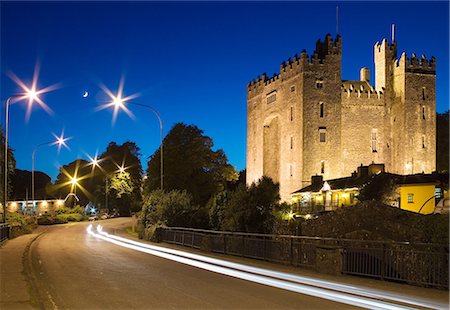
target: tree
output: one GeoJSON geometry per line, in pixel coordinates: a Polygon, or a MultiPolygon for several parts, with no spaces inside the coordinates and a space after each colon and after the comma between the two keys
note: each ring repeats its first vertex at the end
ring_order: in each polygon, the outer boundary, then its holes
{"type": "Polygon", "coordinates": [[[449,111],[448,111],[441,114],[437,112],[437,119],[436,117],[437,125],[437,138],[436,161],[437,171],[449,171],[449,111]]]}
{"type": "Polygon", "coordinates": [[[130,195],[133,191],[133,186],[131,182],[130,174],[128,172],[124,171],[125,172],[119,172],[113,175],[110,180],[108,188],[108,192],[112,192],[113,190],[115,198],[120,198],[124,195],[130,195]]]}
{"type": "MultiPolygon", "coordinates": [[[[164,190],[168,191],[175,190],[185,190],[192,195],[193,203],[204,207],[213,194],[226,188],[226,182],[237,179],[237,174],[233,166],[230,165],[224,152],[220,149],[216,151],[212,151],[213,142],[210,137],[203,135],[203,131],[194,125],[186,125],[182,123],[177,123],[172,128],[163,141],[164,151],[164,190]]],[[[145,185],[145,192],[147,193],[160,188],[160,148],[151,157],[148,163],[147,178],[145,185]]]]}
{"type": "MultiPolygon", "coordinates": [[[[91,177],[91,166],[86,160],[78,159],[60,167],[60,171],[53,187],[52,188],[51,193],[58,198],[64,199],[70,193],[75,193],[79,200],[78,203],[85,206],[88,202],[93,200],[93,191],[94,185],[93,180],[91,177]]],[[[71,204],[73,197],[70,197],[69,205],[71,204]]]]}
{"type": "Polygon", "coordinates": [[[205,207],[192,204],[192,196],[186,191],[173,190],[169,192],[164,192],[160,190],[156,190],[145,196],[143,208],[140,213],[140,219],[145,225],[145,227],[156,224],[162,224],[171,227],[181,227],[204,228],[208,228],[208,216],[205,207]]]}
{"type": "Polygon", "coordinates": [[[361,201],[375,201],[383,204],[392,205],[396,198],[396,193],[397,187],[394,179],[392,175],[384,173],[373,175],[371,179],[367,183],[363,185],[360,191],[358,198],[361,201]]]}
{"type": "Polygon", "coordinates": [[[279,206],[280,197],[279,192],[279,184],[273,182],[271,178],[265,176],[256,183],[251,184],[248,188],[242,184],[232,193],[225,206],[224,211],[222,227],[225,230],[261,233],[272,233],[273,227],[275,220],[275,216],[274,212],[279,206]]]}
{"type": "MultiPolygon", "coordinates": [[[[4,193],[4,177],[5,179],[4,173],[5,155],[4,157],[5,151],[5,138],[4,133],[2,128],[0,128],[0,139],[1,143],[0,150],[0,175],[1,179],[0,182],[1,186],[0,191],[0,201],[3,205],[4,193]]],[[[11,178],[14,174],[16,163],[13,152],[13,151],[8,144],[8,191],[7,196],[10,197],[11,195],[12,190],[11,183],[11,178]]]]}
{"type": "MultiPolygon", "coordinates": [[[[28,198],[31,198],[31,186],[32,188],[31,179],[31,171],[16,169],[14,175],[11,177],[12,191],[11,197],[16,200],[24,200],[27,195],[28,190],[28,198]]],[[[48,188],[52,185],[50,176],[44,173],[39,171],[35,171],[35,199],[46,199],[52,196],[47,192],[48,188]]]]}
{"type": "MultiPolygon", "coordinates": [[[[118,209],[121,215],[127,216],[132,212],[140,211],[142,204],[141,186],[142,182],[142,166],[140,160],[140,148],[133,142],[128,141],[120,145],[114,142],[109,143],[105,151],[100,157],[100,165],[103,170],[97,169],[95,173],[101,176],[104,181],[105,175],[108,179],[108,183],[112,186],[117,186],[113,195],[108,195],[108,209],[112,210],[114,208],[118,209]],[[123,168],[127,174],[123,174],[119,171],[123,168]]],[[[105,192],[103,185],[97,187],[96,193],[98,201],[104,201],[103,197],[105,192]]]]}

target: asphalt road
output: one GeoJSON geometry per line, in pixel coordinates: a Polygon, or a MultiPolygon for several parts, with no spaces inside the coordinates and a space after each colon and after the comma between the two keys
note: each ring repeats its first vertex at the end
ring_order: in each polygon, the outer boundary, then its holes
{"type": "MultiPolygon", "coordinates": [[[[32,290],[39,305],[44,308],[53,309],[200,309],[221,308],[244,309],[329,309],[350,308],[350,306],[315,297],[292,292],[219,274],[130,249],[124,248],[86,234],[87,223],[75,223],[65,225],[53,226],[32,243],[28,253],[28,275],[32,280],[32,290]]],[[[107,225],[107,220],[100,223],[107,225]]]]}

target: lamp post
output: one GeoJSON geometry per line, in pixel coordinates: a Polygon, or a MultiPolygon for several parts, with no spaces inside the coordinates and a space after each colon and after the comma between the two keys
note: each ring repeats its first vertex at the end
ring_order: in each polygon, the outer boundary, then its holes
{"type": "Polygon", "coordinates": [[[145,108],[153,112],[156,116],[158,118],[160,130],[160,151],[161,155],[160,164],[160,172],[161,176],[160,185],[161,190],[163,190],[164,184],[164,180],[163,182],[164,175],[163,170],[164,172],[163,155],[163,122],[159,112],[154,108],[151,106],[143,104],[127,101],[126,101],[120,97],[116,97],[114,98],[113,99],[113,103],[116,107],[123,108],[125,103],[131,104],[145,108]]]}
{"type": "Polygon", "coordinates": [[[5,108],[5,139],[4,162],[4,186],[3,209],[3,222],[6,222],[7,199],[8,185],[8,151],[9,117],[9,107],[11,100],[16,99],[24,99],[28,98],[31,104],[34,100],[38,99],[37,96],[38,93],[33,89],[27,90],[27,92],[22,94],[12,95],[6,99],[5,108]]]}
{"type": "Polygon", "coordinates": [[[35,168],[34,170],[35,162],[35,156],[36,152],[41,146],[50,145],[58,145],[59,150],[62,146],[68,146],[64,143],[70,138],[64,138],[64,133],[62,133],[60,137],[56,137],[56,141],[47,142],[36,145],[32,153],[32,199],[33,205],[34,207],[35,197],[35,176],[34,178],[35,172],[35,168]]]}
{"type": "Polygon", "coordinates": [[[118,166],[118,170],[115,171],[110,173],[106,173],[101,167],[98,163],[104,159],[97,159],[97,154],[93,157],[88,156],[91,160],[90,164],[93,168],[92,172],[94,171],[95,167],[98,167],[105,177],[105,207],[108,211],[108,178],[112,176],[113,174],[118,172],[121,173],[126,172],[124,171],[128,168],[127,167],[115,165],[118,166]]]}

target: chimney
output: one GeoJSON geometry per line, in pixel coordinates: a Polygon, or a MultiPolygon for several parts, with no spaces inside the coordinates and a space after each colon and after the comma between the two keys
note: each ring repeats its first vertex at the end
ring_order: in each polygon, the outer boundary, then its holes
{"type": "Polygon", "coordinates": [[[368,166],[364,166],[361,164],[362,165],[358,167],[357,172],[358,177],[365,177],[369,175],[369,171],[368,166]]]}
{"type": "Polygon", "coordinates": [[[316,175],[311,177],[311,182],[313,186],[317,186],[321,188],[323,183],[323,176],[321,175],[316,175]]]}
{"type": "Polygon", "coordinates": [[[365,67],[364,67],[360,69],[360,81],[365,81],[369,83],[370,79],[370,73],[369,68],[365,67]]]}

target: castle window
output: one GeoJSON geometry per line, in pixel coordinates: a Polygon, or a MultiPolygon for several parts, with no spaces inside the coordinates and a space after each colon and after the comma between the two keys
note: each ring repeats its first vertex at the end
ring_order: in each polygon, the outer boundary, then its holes
{"type": "Polygon", "coordinates": [[[290,87],[290,91],[293,92],[295,92],[295,86],[294,85],[290,87]]]}
{"type": "Polygon", "coordinates": [[[372,152],[377,152],[377,129],[372,129],[371,136],[371,144],[372,152]]]}
{"type": "Polygon", "coordinates": [[[321,172],[319,173],[324,174],[325,172],[325,161],[322,160],[321,163],[321,172]]]}
{"type": "Polygon", "coordinates": [[[290,109],[290,121],[293,121],[293,106],[291,106],[290,109]]]}
{"type": "Polygon", "coordinates": [[[425,136],[422,136],[422,148],[425,148],[425,136]]]}
{"type": "Polygon", "coordinates": [[[426,100],[425,89],[427,88],[423,87],[422,88],[422,100],[426,100]]]}
{"type": "Polygon", "coordinates": [[[292,151],[293,147],[293,138],[291,135],[290,140],[290,148],[292,151]]]}
{"type": "Polygon", "coordinates": [[[408,193],[408,203],[414,203],[414,194],[412,193],[408,193]]]}
{"type": "Polygon", "coordinates": [[[422,106],[422,119],[425,120],[426,119],[425,114],[425,106],[422,106]]]}
{"type": "Polygon", "coordinates": [[[324,116],[324,103],[322,102],[319,103],[320,114],[320,118],[323,118],[324,116]]]}
{"type": "Polygon", "coordinates": [[[326,142],[326,127],[319,127],[319,141],[322,142],[326,142]]]}
{"type": "Polygon", "coordinates": [[[274,92],[269,93],[266,98],[267,100],[267,104],[268,104],[272,103],[276,101],[276,91],[272,91],[274,92]]]}
{"type": "Polygon", "coordinates": [[[291,178],[293,175],[293,167],[291,163],[289,166],[289,172],[291,178]]]}
{"type": "Polygon", "coordinates": [[[316,80],[316,88],[318,89],[322,89],[323,87],[323,81],[321,80],[316,80]]]}

